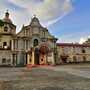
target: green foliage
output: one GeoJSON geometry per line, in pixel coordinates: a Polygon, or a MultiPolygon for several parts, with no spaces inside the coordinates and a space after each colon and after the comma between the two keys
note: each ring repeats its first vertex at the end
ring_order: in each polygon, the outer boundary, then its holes
{"type": "Polygon", "coordinates": [[[4,23],[1,19],[0,22],[0,27],[4,26],[4,23]]]}

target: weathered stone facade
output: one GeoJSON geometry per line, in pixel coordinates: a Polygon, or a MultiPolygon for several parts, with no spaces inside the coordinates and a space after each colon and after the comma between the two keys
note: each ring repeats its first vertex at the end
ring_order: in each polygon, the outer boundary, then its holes
{"type": "Polygon", "coordinates": [[[72,62],[70,63],[74,62],[76,63],[79,62],[85,62],[90,61],[90,45],[88,44],[80,44],[66,43],[59,43],[57,44],[58,58],[58,63],[67,63],[72,62]]]}
{"type": "Polygon", "coordinates": [[[40,23],[38,18],[34,16],[32,19],[30,24],[26,26],[23,25],[21,30],[20,32],[16,34],[16,27],[13,23],[9,17],[9,13],[7,11],[5,14],[5,18],[2,20],[0,20],[0,65],[4,65],[19,66],[29,65],[40,64],[49,64],[53,65],[63,63],[71,62],[75,62],[90,61],[90,45],[85,44],[79,45],[81,44],[60,44],[56,44],[57,38],[56,38],[50,34],[47,28],[43,27],[40,23]]]}
{"type": "Polygon", "coordinates": [[[0,27],[0,36],[1,34],[0,41],[1,39],[0,43],[1,47],[0,52],[1,53],[0,56],[1,65],[5,64],[5,65],[7,64],[16,66],[18,65],[37,64],[55,64],[54,57],[55,59],[55,54],[54,52],[56,51],[55,47],[56,49],[56,44],[57,38],[56,38],[49,33],[47,29],[47,28],[42,27],[42,26],[39,21],[37,17],[33,17],[30,24],[26,26],[23,26],[20,32],[16,34],[16,27],[9,18],[9,14],[10,13],[6,12],[5,17],[2,21],[3,22],[3,26],[0,27]],[[4,60],[4,64],[3,62],[4,60]]]}
{"type": "Polygon", "coordinates": [[[16,33],[16,27],[9,18],[9,14],[7,11],[5,14],[5,18],[2,20],[0,20],[0,65],[8,65],[6,64],[11,65],[12,65],[13,60],[12,53],[12,41],[16,33]]]}

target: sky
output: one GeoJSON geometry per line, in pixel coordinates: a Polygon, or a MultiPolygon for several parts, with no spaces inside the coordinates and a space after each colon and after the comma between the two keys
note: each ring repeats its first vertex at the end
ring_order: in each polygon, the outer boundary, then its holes
{"type": "Polygon", "coordinates": [[[40,21],[43,26],[48,28],[49,32],[53,35],[58,38],[58,42],[61,43],[70,43],[68,42],[78,43],[76,42],[82,43],[88,38],[90,37],[90,0],[0,0],[0,17],[1,19],[4,18],[4,15],[7,9],[9,10],[11,20],[12,20],[15,25],[17,25],[17,32],[19,32],[24,23],[24,25],[26,25],[30,24],[31,19],[35,14],[39,19],[40,21]]]}

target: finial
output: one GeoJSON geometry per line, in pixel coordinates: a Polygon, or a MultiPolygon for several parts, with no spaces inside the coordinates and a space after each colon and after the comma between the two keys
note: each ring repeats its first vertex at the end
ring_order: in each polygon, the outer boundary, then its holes
{"type": "Polygon", "coordinates": [[[10,11],[8,10],[7,8],[6,12],[10,11]]]}
{"type": "Polygon", "coordinates": [[[21,27],[24,27],[24,23],[23,26],[21,27]]]}
{"type": "Polygon", "coordinates": [[[8,10],[7,8],[5,15],[6,18],[9,18],[9,15],[8,10]]]}
{"type": "Polygon", "coordinates": [[[7,8],[6,13],[7,14],[9,14],[9,10],[7,8]]]}
{"type": "Polygon", "coordinates": [[[33,16],[36,17],[35,13],[33,16]]]}

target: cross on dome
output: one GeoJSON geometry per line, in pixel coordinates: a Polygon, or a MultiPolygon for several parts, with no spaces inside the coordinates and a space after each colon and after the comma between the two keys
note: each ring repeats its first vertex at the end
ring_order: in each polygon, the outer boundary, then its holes
{"type": "Polygon", "coordinates": [[[10,15],[8,11],[9,11],[7,8],[4,19],[3,20],[3,21],[8,23],[12,23],[11,19],[9,18],[9,14],[10,15]]]}

